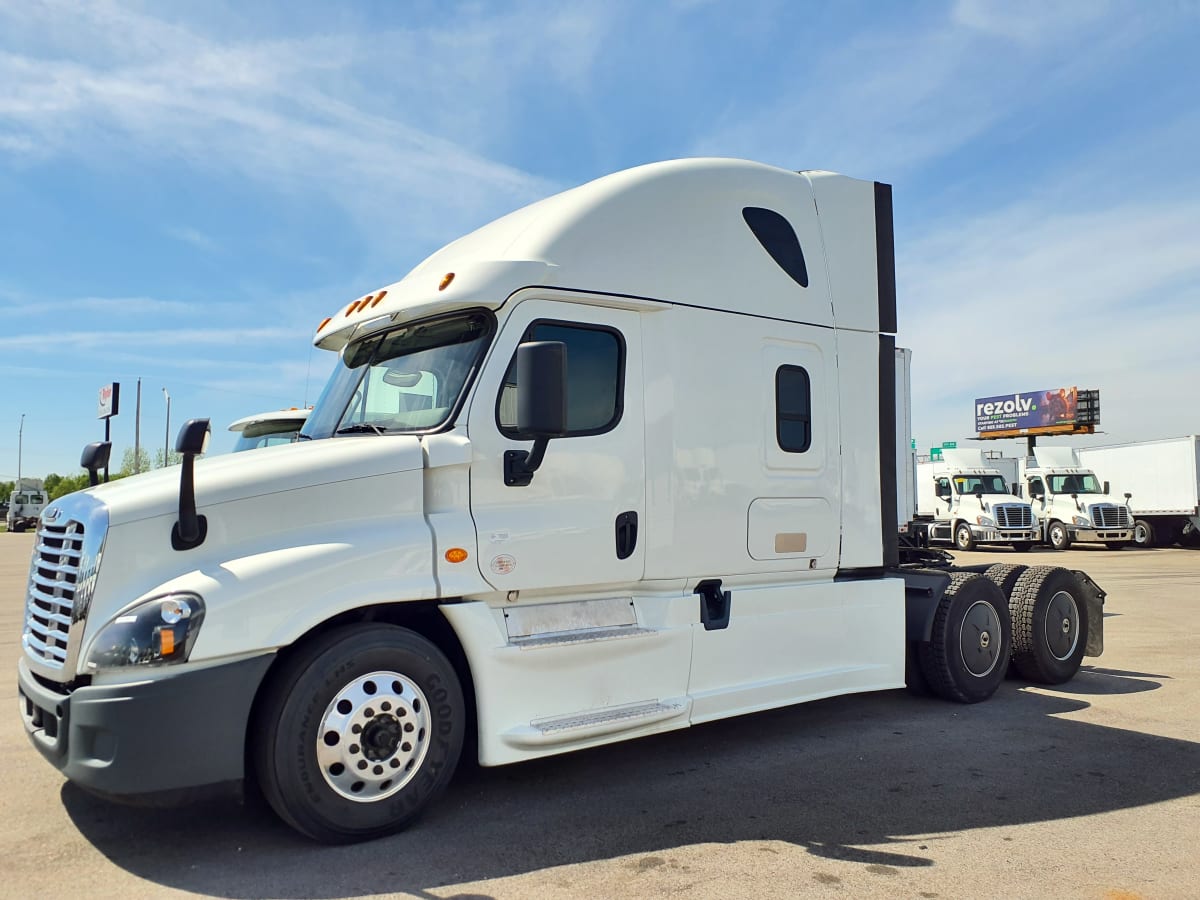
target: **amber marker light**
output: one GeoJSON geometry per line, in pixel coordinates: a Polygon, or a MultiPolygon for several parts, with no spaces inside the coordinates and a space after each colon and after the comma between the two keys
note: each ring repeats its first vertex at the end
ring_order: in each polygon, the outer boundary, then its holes
{"type": "Polygon", "coordinates": [[[445,274],[439,286],[439,291],[444,290],[451,284],[455,277],[455,273],[452,272],[445,274]]]}
{"type": "Polygon", "coordinates": [[[445,558],[448,562],[457,564],[465,561],[468,557],[468,553],[464,548],[449,548],[445,554],[445,558]]]}
{"type": "Polygon", "coordinates": [[[375,297],[371,304],[372,309],[379,304],[387,294],[387,290],[381,290],[375,297]]]}
{"type": "Polygon", "coordinates": [[[330,323],[331,319],[330,317],[326,317],[320,324],[318,327],[317,332],[319,332],[330,323]]]}
{"type": "Polygon", "coordinates": [[[160,651],[162,656],[170,656],[175,651],[175,636],[173,628],[162,628],[159,633],[161,647],[160,651]]]}

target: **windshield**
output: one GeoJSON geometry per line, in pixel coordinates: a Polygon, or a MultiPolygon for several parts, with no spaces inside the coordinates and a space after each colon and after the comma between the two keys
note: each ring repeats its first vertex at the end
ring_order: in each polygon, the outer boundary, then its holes
{"type": "Polygon", "coordinates": [[[489,342],[493,330],[491,314],[476,312],[413,323],[349,344],[300,434],[301,438],[323,438],[335,435],[427,432],[443,426],[455,410],[489,342]]]}
{"type": "Polygon", "coordinates": [[[968,476],[956,476],[953,481],[959,494],[972,495],[977,493],[990,494],[1008,494],[1009,490],[1002,476],[998,475],[972,475],[968,476]]]}
{"type": "Polygon", "coordinates": [[[1082,474],[1056,475],[1049,475],[1047,479],[1049,486],[1050,494],[1099,494],[1103,493],[1102,489],[1095,476],[1089,472],[1082,474]]]}

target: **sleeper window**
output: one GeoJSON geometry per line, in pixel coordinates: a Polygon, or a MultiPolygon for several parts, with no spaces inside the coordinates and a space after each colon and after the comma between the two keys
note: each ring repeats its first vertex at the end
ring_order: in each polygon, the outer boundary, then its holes
{"type": "MultiPolygon", "coordinates": [[[[567,437],[602,433],[615,427],[621,416],[623,388],[623,343],[618,332],[602,327],[550,322],[537,322],[530,326],[521,341],[556,341],[566,344],[567,384],[567,437]]],[[[516,429],[516,399],[517,377],[515,353],[505,376],[497,406],[497,418],[501,430],[507,437],[520,439],[516,429]]]]}
{"type": "Polygon", "coordinates": [[[795,366],[782,366],[777,370],[775,379],[777,436],[779,446],[785,451],[798,453],[808,451],[812,440],[810,379],[806,369],[795,366]]]}

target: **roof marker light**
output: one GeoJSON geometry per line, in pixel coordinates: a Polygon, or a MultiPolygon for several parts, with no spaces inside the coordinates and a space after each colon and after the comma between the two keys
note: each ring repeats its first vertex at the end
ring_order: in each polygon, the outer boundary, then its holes
{"type": "Polygon", "coordinates": [[[331,319],[330,317],[326,317],[320,324],[317,329],[318,334],[324,327],[330,323],[331,319]]]}
{"type": "Polygon", "coordinates": [[[380,291],[371,303],[371,307],[373,308],[378,305],[387,294],[387,289],[380,291]]]}
{"type": "Polygon", "coordinates": [[[445,274],[439,286],[439,291],[445,290],[455,278],[455,273],[451,272],[449,273],[445,274]]]}

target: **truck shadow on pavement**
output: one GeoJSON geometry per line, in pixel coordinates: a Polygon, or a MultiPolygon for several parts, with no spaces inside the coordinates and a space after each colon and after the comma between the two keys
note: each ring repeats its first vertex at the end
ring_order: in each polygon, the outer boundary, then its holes
{"type": "MultiPolygon", "coordinates": [[[[438,887],[512,876],[551,867],[642,854],[663,854],[688,845],[762,841],[789,841],[816,856],[890,867],[932,867],[953,846],[955,832],[1069,818],[1152,804],[1200,793],[1200,744],[1061,718],[1090,705],[1063,692],[1028,690],[1010,680],[986,704],[963,706],[913,697],[902,691],[845,697],[734,719],[623,744],[498,769],[463,767],[443,799],[411,830],[370,844],[324,848],[294,834],[260,804],[215,803],[178,810],[146,810],[111,805],[66,784],[60,797],[82,835],[115,864],[139,877],[168,887],[225,897],[326,897],[393,892],[423,893],[438,887]]],[[[1136,692],[1159,687],[1153,676],[1085,670],[1067,687],[1074,693],[1136,692]]]]}

